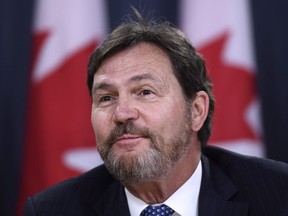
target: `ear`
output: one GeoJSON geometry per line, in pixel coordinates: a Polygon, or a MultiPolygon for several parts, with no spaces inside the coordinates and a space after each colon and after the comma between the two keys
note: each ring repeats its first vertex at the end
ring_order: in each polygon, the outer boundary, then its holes
{"type": "Polygon", "coordinates": [[[202,91],[200,91],[196,93],[196,97],[194,99],[191,104],[192,112],[192,130],[195,131],[199,131],[203,125],[207,117],[209,108],[209,98],[206,92],[202,91]]]}

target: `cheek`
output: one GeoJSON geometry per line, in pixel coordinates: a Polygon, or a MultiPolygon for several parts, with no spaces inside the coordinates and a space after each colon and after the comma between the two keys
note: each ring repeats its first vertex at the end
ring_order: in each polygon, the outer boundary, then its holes
{"type": "Polygon", "coordinates": [[[100,113],[96,111],[92,111],[91,116],[91,121],[94,133],[95,136],[98,143],[100,143],[104,141],[108,135],[109,133],[109,123],[107,115],[100,113]]]}
{"type": "Polygon", "coordinates": [[[179,110],[174,110],[173,109],[174,113],[170,109],[166,109],[168,108],[166,107],[161,110],[162,111],[154,114],[150,119],[150,124],[147,126],[151,126],[152,129],[155,130],[165,138],[165,139],[170,137],[173,133],[176,124],[177,125],[178,124],[178,120],[180,119],[175,118],[175,113],[176,111],[179,112],[179,110]]]}
{"type": "Polygon", "coordinates": [[[94,132],[96,131],[94,130],[98,127],[97,122],[98,122],[100,121],[96,118],[98,117],[96,113],[94,113],[96,112],[92,110],[91,115],[91,121],[94,132]]]}
{"type": "Polygon", "coordinates": [[[174,136],[175,136],[176,128],[180,127],[185,119],[185,106],[166,106],[166,108],[156,117],[155,121],[159,130],[162,131],[163,136],[168,139],[174,136]]]}

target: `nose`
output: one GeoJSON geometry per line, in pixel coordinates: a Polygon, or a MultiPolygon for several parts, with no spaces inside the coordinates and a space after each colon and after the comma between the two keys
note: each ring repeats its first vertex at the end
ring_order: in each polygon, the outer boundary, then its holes
{"type": "Polygon", "coordinates": [[[139,112],[132,103],[126,100],[125,101],[121,101],[119,100],[113,116],[113,121],[117,124],[126,123],[124,122],[136,120],[139,116],[139,112]]]}

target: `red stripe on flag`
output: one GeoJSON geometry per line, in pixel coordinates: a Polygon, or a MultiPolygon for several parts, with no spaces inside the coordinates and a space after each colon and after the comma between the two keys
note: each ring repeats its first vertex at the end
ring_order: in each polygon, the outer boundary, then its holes
{"type": "MultiPolygon", "coordinates": [[[[39,83],[31,83],[28,110],[28,125],[27,125],[23,175],[20,200],[21,207],[28,196],[60,181],[79,174],[65,166],[63,162],[63,156],[66,151],[74,147],[80,147],[95,146],[95,140],[92,128],[90,122],[91,100],[86,83],[88,59],[96,44],[89,44],[78,52],[71,56],[66,61],[39,83]]],[[[44,41],[42,36],[36,40],[40,43],[44,41]]],[[[36,44],[36,47],[40,48],[42,44],[36,44]]]]}

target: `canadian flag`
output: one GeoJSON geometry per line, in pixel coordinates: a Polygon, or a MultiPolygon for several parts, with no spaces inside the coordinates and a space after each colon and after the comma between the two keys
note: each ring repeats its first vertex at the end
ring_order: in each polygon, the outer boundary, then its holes
{"type": "Polygon", "coordinates": [[[259,103],[256,90],[255,73],[255,63],[254,59],[249,2],[248,0],[181,0],[181,21],[182,28],[197,49],[204,57],[206,61],[209,74],[214,84],[214,92],[216,100],[216,106],[212,136],[209,143],[214,145],[218,145],[223,147],[246,155],[263,156],[263,146],[261,143],[261,132],[259,112],[259,103]]]}
{"type": "Polygon", "coordinates": [[[89,57],[96,45],[105,38],[107,24],[105,4],[104,0],[37,0],[36,11],[34,23],[34,37],[33,58],[30,89],[29,94],[26,137],[23,172],[20,201],[22,205],[26,197],[60,181],[76,175],[102,163],[96,150],[95,141],[90,121],[91,101],[86,84],[87,66],[89,57]]]}

